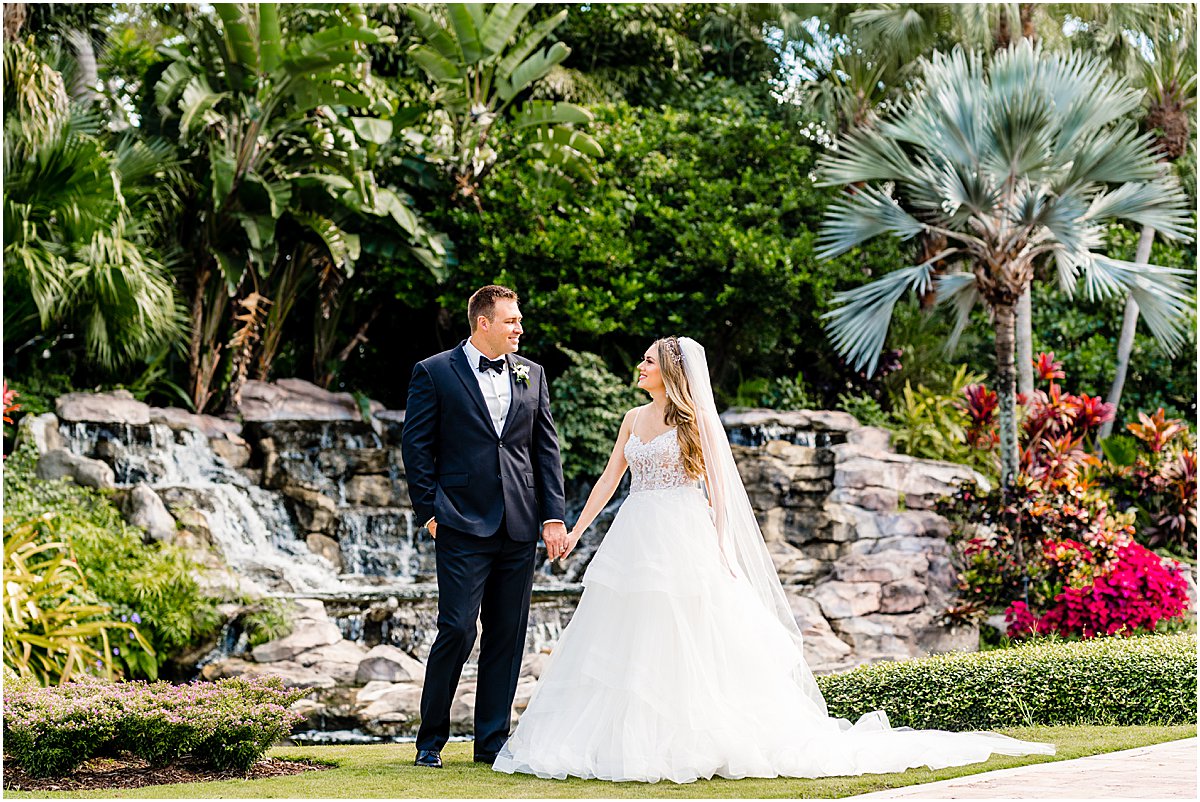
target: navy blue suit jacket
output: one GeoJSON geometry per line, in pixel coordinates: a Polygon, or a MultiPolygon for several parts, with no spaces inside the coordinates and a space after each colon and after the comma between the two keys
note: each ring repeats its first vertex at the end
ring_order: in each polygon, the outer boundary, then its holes
{"type": "Polygon", "coordinates": [[[495,534],[504,518],[509,535],[519,541],[537,540],[544,520],[565,518],[565,498],[558,440],[550,409],[549,390],[542,367],[514,354],[506,355],[512,396],[503,431],[497,435],[474,372],[461,343],[456,347],[418,362],[413,368],[405,417],[402,451],[411,501],[420,524],[435,516],[439,524],[482,538],[495,534]],[[518,381],[511,370],[514,365],[528,366],[528,382],[518,381]]]}

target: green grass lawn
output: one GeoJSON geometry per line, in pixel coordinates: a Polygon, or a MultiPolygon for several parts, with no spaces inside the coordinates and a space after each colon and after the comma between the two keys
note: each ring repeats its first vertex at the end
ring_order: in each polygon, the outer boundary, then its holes
{"type": "Polygon", "coordinates": [[[787,779],[760,779],[699,781],[688,785],[601,782],[572,779],[557,781],[502,774],[471,761],[471,743],[451,743],[443,754],[446,767],[440,771],[413,767],[413,745],[370,745],[275,748],[272,756],[315,759],[336,764],[335,769],[270,779],[168,785],[85,793],[27,793],[5,790],[5,795],[12,798],[53,797],[214,798],[220,797],[299,798],[309,797],[332,798],[386,797],[397,798],[835,798],[1030,764],[1069,759],[1196,736],[1196,725],[1155,727],[1037,727],[1008,729],[1002,732],[1021,739],[1052,742],[1059,748],[1056,756],[995,757],[984,763],[940,770],[916,769],[904,773],[809,780],[787,779]]]}

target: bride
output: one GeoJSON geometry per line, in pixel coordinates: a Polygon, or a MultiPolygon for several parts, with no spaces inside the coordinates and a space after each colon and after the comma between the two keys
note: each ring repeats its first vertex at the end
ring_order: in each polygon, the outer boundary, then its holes
{"type": "Polygon", "coordinates": [[[813,777],[893,772],[919,766],[938,768],[982,761],[993,755],[1054,754],[1054,745],[1020,741],[994,733],[958,733],[891,728],[883,711],[870,712],[855,723],[831,717],[802,653],[801,637],[760,532],[716,410],[704,349],[692,339],[668,337],[652,344],[639,366],[638,386],[650,394],[651,403],[626,413],[611,457],[570,535],[568,552],[612,496],[627,466],[632,472],[631,490],[583,577],[585,594],[544,668],[528,706],[494,764],[496,771],[562,779],[569,775],[616,781],[689,782],[708,777],[813,777]]]}

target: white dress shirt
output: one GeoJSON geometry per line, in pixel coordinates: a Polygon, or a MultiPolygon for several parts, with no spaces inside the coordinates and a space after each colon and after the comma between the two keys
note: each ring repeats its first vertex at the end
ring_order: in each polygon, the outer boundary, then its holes
{"type": "Polygon", "coordinates": [[[511,405],[511,389],[508,363],[501,355],[500,361],[505,365],[499,375],[492,370],[480,371],[478,367],[480,357],[486,356],[467,339],[464,348],[469,366],[476,377],[495,430],[498,436],[502,433],[507,414],[511,405]]]}
{"type": "MultiPolygon", "coordinates": [[[[500,360],[505,363],[500,375],[491,370],[482,371],[478,369],[480,357],[486,356],[468,339],[463,346],[470,368],[476,377],[495,430],[498,436],[502,434],[508,412],[511,406],[512,391],[507,360],[501,355],[500,360]]],[[[551,519],[543,522],[543,526],[549,523],[565,523],[558,519],[551,519]]]]}

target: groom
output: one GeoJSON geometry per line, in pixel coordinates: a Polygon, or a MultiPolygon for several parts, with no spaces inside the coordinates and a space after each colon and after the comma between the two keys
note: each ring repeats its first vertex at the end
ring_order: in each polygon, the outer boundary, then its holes
{"type": "Polygon", "coordinates": [[[508,736],[513,702],[524,649],[537,541],[540,532],[551,560],[566,552],[563,480],[557,436],[550,410],[548,386],[542,367],[515,355],[523,328],[516,292],[494,284],[475,291],[468,303],[471,336],[456,347],[416,363],[412,372],[403,435],[403,457],[413,509],[435,540],[439,607],[437,635],[429,656],[421,701],[416,766],[441,767],[440,752],[449,737],[451,706],[463,665],[475,643],[477,617],[482,623],[475,712],[474,760],[491,764],[508,736]]]}

